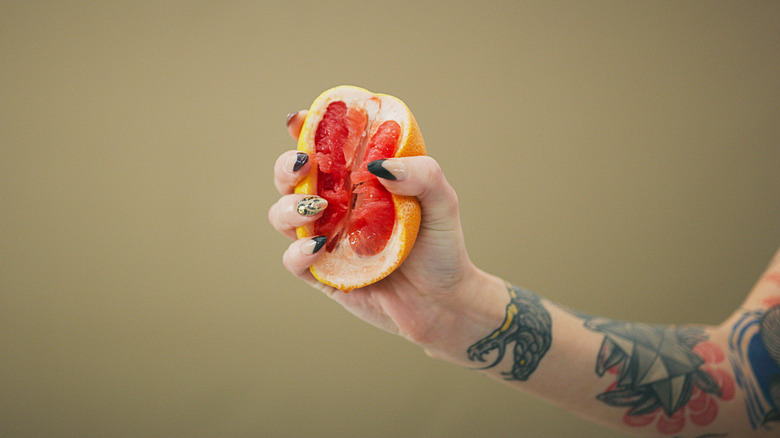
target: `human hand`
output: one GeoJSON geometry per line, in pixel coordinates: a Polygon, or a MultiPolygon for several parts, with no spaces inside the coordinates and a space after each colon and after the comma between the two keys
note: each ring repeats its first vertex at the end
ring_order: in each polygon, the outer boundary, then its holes
{"type": "MultiPolygon", "coordinates": [[[[475,317],[484,318],[484,299],[478,299],[479,285],[491,280],[472,264],[466,252],[458,211],[458,200],[455,192],[444,176],[437,162],[428,156],[387,159],[382,166],[396,177],[395,181],[378,178],[391,193],[417,197],[421,204],[422,216],[420,228],[415,245],[406,260],[396,271],[377,283],[345,293],[317,281],[308,269],[323,252],[312,252],[319,248],[313,237],[295,240],[283,254],[283,264],[287,270],[323,292],[360,318],[380,328],[401,335],[428,348],[463,335],[464,315],[473,313],[475,317]]],[[[306,195],[294,194],[295,185],[311,170],[311,164],[295,150],[283,153],[277,160],[274,167],[274,184],[282,196],[269,210],[269,221],[279,232],[295,239],[295,227],[313,222],[323,214],[304,216],[296,211],[297,202],[306,195]]],[[[297,139],[307,112],[302,111],[292,115],[288,120],[289,134],[297,139]]]]}

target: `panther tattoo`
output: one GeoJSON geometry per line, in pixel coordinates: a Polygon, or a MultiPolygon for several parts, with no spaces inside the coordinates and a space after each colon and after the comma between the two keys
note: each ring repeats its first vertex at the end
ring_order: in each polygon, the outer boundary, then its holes
{"type": "Polygon", "coordinates": [[[478,369],[486,369],[498,365],[504,358],[508,344],[514,342],[514,361],[511,371],[502,373],[506,380],[526,381],[537,367],[540,361],[549,349],[552,341],[551,320],[549,312],[541,305],[540,298],[532,292],[507,284],[507,289],[510,296],[510,302],[507,306],[504,321],[498,329],[468,348],[467,353],[470,360],[474,361],[485,362],[487,354],[495,349],[499,352],[493,363],[478,369]]]}

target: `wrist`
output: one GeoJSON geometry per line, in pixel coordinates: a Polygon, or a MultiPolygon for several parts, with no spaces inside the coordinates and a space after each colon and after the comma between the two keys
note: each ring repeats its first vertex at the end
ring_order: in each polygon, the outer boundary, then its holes
{"type": "Polygon", "coordinates": [[[444,303],[437,323],[436,336],[417,342],[429,356],[465,366],[473,366],[467,355],[468,347],[495,328],[503,320],[508,298],[504,280],[483,271],[472,264],[463,279],[444,303]]]}

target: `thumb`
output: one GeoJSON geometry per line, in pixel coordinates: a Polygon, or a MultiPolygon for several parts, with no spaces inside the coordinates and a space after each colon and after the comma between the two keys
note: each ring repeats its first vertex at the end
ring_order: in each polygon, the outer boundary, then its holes
{"type": "Polygon", "coordinates": [[[367,165],[367,169],[373,174],[379,177],[379,181],[392,193],[399,195],[414,196],[420,201],[422,212],[422,218],[421,227],[441,231],[455,231],[459,229],[458,202],[456,193],[452,186],[448,183],[438,163],[432,158],[428,156],[416,156],[373,161],[367,165]]]}

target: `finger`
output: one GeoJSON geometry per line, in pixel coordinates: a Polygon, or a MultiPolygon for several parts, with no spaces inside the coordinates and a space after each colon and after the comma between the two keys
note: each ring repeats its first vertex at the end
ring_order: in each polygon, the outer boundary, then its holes
{"type": "Polygon", "coordinates": [[[327,201],[319,196],[297,194],[282,196],[277,202],[270,207],[268,214],[269,221],[275,229],[285,235],[294,239],[296,238],[295,228],[309,224],[321,217],[324,210],[327,206],[327,201]]]}
{"type": "Polygon", "coordinates": [[[304,110],[291,113],[287,116],[286,122],[289,134],[293,139],[297,140],[299,136],[306,116],[309,111],[304,110]]]}
{"type": "Polygon", "coordinates": [[[287,250],[283,253],[283,264],[286,269],[294,275],[309,282],[313,279],[308,269],[317,259],[321,254],[320,250],[325,246],[326,239],[323,235],[311,238],[304,238],[297,240],[288,246],[287,250]]]}
{"type": "Polygon", "coordinates": [[[459,227],[458,216],[458,202],[456,192],[447,181],[438,163],[432,158],[428,156],[418,156],[374,161],[368,164],[368,170],[379,177],[380,182],[391,192],[399,195],[416,196],[420,202],[423,213],[421,226],[433,229],[452,231],[459,227]]]}
{"type": "Polygon", "coordinates": [[[274,184],[280,194],[285,195],[293,193],[296,185],[311,170],[311,165],[308,154],[298,151],[291,150],[284,153],[276,160],[274,167],[274,184]]]}

